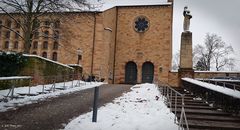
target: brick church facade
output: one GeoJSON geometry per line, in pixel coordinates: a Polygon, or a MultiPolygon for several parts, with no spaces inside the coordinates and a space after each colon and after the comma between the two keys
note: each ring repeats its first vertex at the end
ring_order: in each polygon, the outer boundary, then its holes
{"type": "MultiPolygon", "coordinates": [[[[55,40],[48,38],[40,37],[34,38],[31,48],[31,53],[39,55],[66,64],[74,64],[78,63],[78,58],[77,49],[82,50],[80,63],[83,68],[83,74],[87,76],[92,74],[106,79],[111,83],[131,83],[152,82],[153,80],[158,78],[167,81],[171,66],[172,48],[172,21],[173,7],[171,3],[165,3],[167,4],[151,5],[127,6],[119,6],[108,9],[104,11],[84,12],[69,12],[59,15],[57,14],[53,17],[62,17],[53,32],[51,28],[44,28],[42,32],[49,35],[54,35],[55,31],[60,39],[55,40]]],[[[0,49],[4,51],[23,51],[22,41],[11,32],[1,27],[0,49]]],[[[2,19],[0,24],[4,24],[13,28],[17,28],[13,21],[9,20],[6,15],[1,15],[2,19]]],[[[46,16],[42,18],[44,20],[43,24],[47,24],[48,16],[46,16]]]]}

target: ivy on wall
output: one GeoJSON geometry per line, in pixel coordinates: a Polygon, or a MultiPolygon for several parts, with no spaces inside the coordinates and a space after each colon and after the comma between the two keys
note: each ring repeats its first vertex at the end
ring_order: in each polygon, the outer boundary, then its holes
{"type": "Polygon", "coordinates": [[[22,66],[23,68],[24,66],[27,62],[27,58],[22,55],[22,53],[6,52],[0,52],[0,77],[13,76],[14,76],[18,75],[21,70],[22,66]]]}

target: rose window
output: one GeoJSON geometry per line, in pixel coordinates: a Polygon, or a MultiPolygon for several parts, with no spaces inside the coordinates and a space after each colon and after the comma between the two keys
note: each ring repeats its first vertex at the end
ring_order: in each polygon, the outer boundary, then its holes
{"type": "Polygon", "coordinates": [[[135,30],[138,32],[144,32],[148,29],[149,25],[149,23],[146,17],[138,17],[135,21],[135,30]]]}

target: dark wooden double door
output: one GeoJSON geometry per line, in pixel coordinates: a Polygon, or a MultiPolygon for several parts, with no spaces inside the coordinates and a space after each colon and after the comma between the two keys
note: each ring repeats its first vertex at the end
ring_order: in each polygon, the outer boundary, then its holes
{"type": "MultiPolygon", "coordinates": [[[[137,82],[137,67],[136,63],[132,62],[128,62],[125,67],[125,83],[130,84],[136,84],[137,82]]],[[[153,82],[154,74],[154,65],[150,62],[145,62],[142,67],[142,83],[151,83],[153,82]]]]}

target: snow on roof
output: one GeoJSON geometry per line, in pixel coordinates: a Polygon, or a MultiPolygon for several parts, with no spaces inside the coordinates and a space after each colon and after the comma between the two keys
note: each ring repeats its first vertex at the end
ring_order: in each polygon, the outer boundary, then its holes
{"type": "Polygon", "coordinates": [[[103,4],[101,8],[98,10],[102,11],[112,8],[116,6],[138,6],[153,5],[170,5],[173,3],[170,3],[166,0],[103,0],[103,4]]]}
{"type": "Polygon", "coordinates": [[[229,88],[224,87],[217,85],[212,84],[204,82],[189,78],[182,78],[182,80],[195,84],[201,87],[209,89],[223,94],[234,97],[235,98],[236,98],[240,99],[240,91],[231,89],[229,88]]]}
{"type": "Polygon", "coordinates": [[[29,57],[33,57],[42,59],[56,64],[66,67],[71,69],[75,69],[69,66],[56,61],[51,60],[37,55],[35,55],[23,54],[23,56],[29,57]]]}
{"type": "Polygon", "coordinates": [[[24,79],[31,79],[33,77],[29,76],[12,76],[10,77],[0,77],[0,81],[3,80],[11,80],[24,79]]]}
{"type": "Polygon", "coordinates": [[[75,66],[82,67],[82,65],[76,64],[68,64],[68,66],[75,66]]]}
{"type": "Polygon", "coordinates": [[[179,71],[177,70],[170,70],[170,72],[177,73],[179,71]]]}

